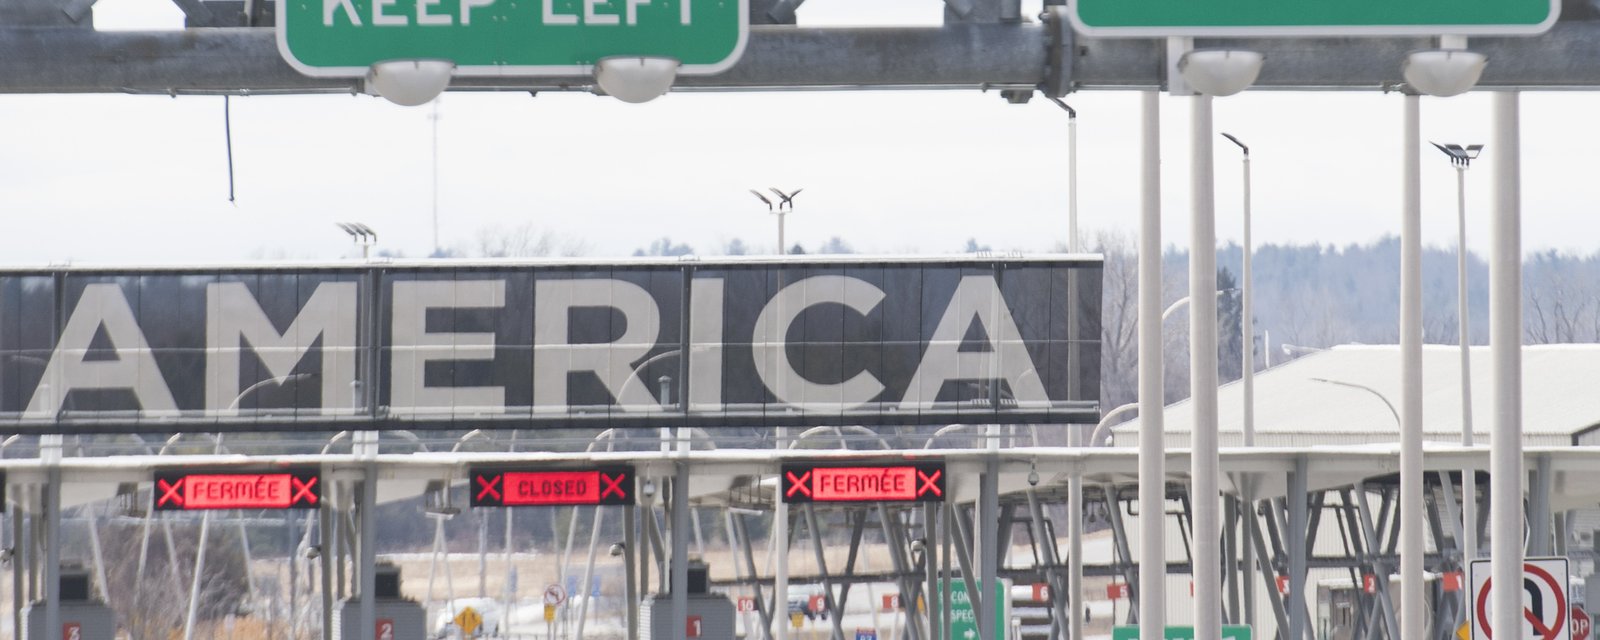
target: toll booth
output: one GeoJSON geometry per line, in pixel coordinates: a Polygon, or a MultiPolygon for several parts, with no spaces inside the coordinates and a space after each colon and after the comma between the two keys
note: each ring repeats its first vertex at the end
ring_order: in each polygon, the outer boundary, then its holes
{"type": "Polygon", "coordinates": [[[116,616],[114,611],[104,603],[91,598],[91,584],[88,570],[81,567],[73,566],[63,566],[60,575],[60,609],[61,629],[46,629],[46,604],[43,600],[30,603],[23,610],[23,633],[19,636],[31,640],[112,640],[116,630],[116,616]]]}
{"type": "Polygon", "coordinates": [[[402,598],[400,594],[400,572],[398,567],[388,564],[377,564],[374,597],[375,627],[370,633],[362,633],[360,629],[360,601],[356,598],[349,598],[339,602],[332,615],[335,640],[362,640],[369,637],[375,640],[423,640],[427,635],[426,615],[420,603],[402,598]]]}
{"type": "Polygon", "coordinates": [[[678,640],[688,638],[699,638],[705,640],[735,640],[735,609],[733,603],[723,595],[709,593],[709,569],[704,563],[691,561],[689,566],[687,622],[685,628],[677,628],[672,619],[672,597],[670,593],[653,593],[646,596],[640,607],[640,619],[646,622],[640,628],[640,640],[678,640]]]}

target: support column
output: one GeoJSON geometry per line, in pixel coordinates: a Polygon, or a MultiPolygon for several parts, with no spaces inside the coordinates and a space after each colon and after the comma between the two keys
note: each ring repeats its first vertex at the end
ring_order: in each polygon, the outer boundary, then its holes
{"type": "Polygon", "coordinates": [[[45,582],[43,590],[46,601],[46,613],[45,618],[46,638],[62,629],[60,602],[61,526],[61,481],[59,436],[43,436],[56,439],[54,459],[46,474],[46,485],[43,489],[45,496],[45,544],[46,552],[43,569],[45,582]]]}
{"type": "Polygon", "coordinates": [[[1554,519],[1550,500],[1551,484],[1553,476],[1549,454],[1541,454],[1536,457],[1533,483],[1528,489],[1529,538],[1527,548],[1528,556],[1552,556],[1554,539],[1552,524],[1554,519]]]}
{"type": "MultiPolygon", "coordinates": [[[[376,462],[370,460],[364,466],[360,497],[358,567],[360,623],[358,637],[369,638],[376,627],[375,597],[376,523],[375,517],[378,476],[376,462]]],[[[377,432],[371,432],[372,454],[376,453],[377,432]]]]}
{"type": "Polygon", "coordinates": [[[1420,96],[1409,94],[1404,96],[1403,181],[1401,240],[1400,346],[1401,358],[1400,526],[1401,636],[1405,638],[1423,638],[1425,629],[1424,568],[1425,507],[1423,497],[1422,329],[1420,155],[1420,96]]]}
{"type": "MultiPolygon", "coordinates": [[[[625,586],[625,598],[626,636],[627,640],[639,640],[638,609],[641,600],[638,593],[638,577],[636,571],[635,559],[638,537],[636,533],[636,505],[630,504],[625,506],[623,511],[625,586]]],[[[757,592],[759,601],[759,590],[757,592]]]]}
{"type": "Polygon", "coordinates": [[[997,458],[992,456],[986,461],[986,468],[980,480],[980,491],[978,507],[979,533],[975,542],[979,565],[981,598],[972,592],[968,594],[978,614],[980,640],[1004,640],[995,636],[1001,604],[995,599],[995,588],[998,583],[999,546],[998,509],[998,483],[999,467],[997,458]]]}
{"type": "MultiPolygon", "coordinates": [[[[1163,425],[1163,342],[1161,328],[1162,299],[1160,205],[1160,144],[1159,91],[1149,90],[1141,93],[1141,207],[1139,248],[1138,361],[1140,433],[1138,495],[1141,517],[1141,539],[1138,567],[1140,640],[1164,640],[1166,572],[1164,510],[1166,473],[1163,425]]],[[[1117,507],[1113,498],[1108,504],[1117,507]]]]}
{"type": "Polygon", "coordinates": [[[1191,182],[1190,313],[1190,353],[1191,405],[1194,411],[1191,462],[1191,500],[1193,507],[1194,566],[1193,575],[1195,586],[1193,613],[1197,640],[1221,640],[1221,568],[1218,477],[1219,473],[1217,392],[1217,325],[1214,193],[1212,128],[1212,97],[1199,95],[1192,98],[1191,182]]]}
{"type": "MultiPolygon", "coordinates": [[[[1491,482],[1490,494],[1492,579],[1495,585],[1520,585],[1524,560],[1522,542],[1523,512],[1523,476],[1521,407],[1521,268],[1519,92],[1509,91],[1494,94],[1492,149],[1497,149],[1494,170],[1494,211],[1490,236],[1493,243],[1490,264],[1491,353],[1494,370],[1490,468],[1491,482]]],[[[1522,619],[1522,590],[1498,588],[1491,590],[1490,618],[1501,621],[1522,619]]]]}
{"type": "MultiPolygon", "coordinates": [[[[1306,637],[1309,626],[1305,599],[1307,576],[1307,528],[1307,460],[1303,457],[1296,457],[1293,471],[1289,474],[1286,500],[1288,508],[1288,526],[1284,534],[1289,573],[1289,600],[1286,605],[1289,622],[1289,632],[1286,637],[1295,640],[1306,637]]],[[[1197,586],[1197,595],[1201,589],[1197,586]]]]}
{"type": "MultiPolygon", "coordinates": [[[[788,562],[789,540],[788,506],[782,494],[782,482],[776,482],[774,486],[774,520],[770,535],[776,542],[772,548],[776,557],[776,565],[774,581],[774,600],[773,615],[775,640],[788,640],[788,562]]],[[[775,432],[776,448],[780,451],[786,448],[787,427],[776,427],[775,432]]],[[[781,255],[787,252],[783,240],[783,212],[779,211],[779,242],[778,251],[781,255]]]]}
{"type": "Polygon", "coordinates": [[[687,462],[676,462],[672,486],[671,531],[670,583],[672,620],[668,629],[682,632],[686,627],[688,616],[688,548],[690,536],[689,469],[687,462]]]}
{"type": "Polygon", "coordinates": [[[322,631],[321,636],[323,640],[333,640],[332,618],[334,603],[334,549],[337,545],[335,528],[336,516],[334,501],[340,493],[335,486],[330,486],[331,490],[325,491],[318,514],[321,572],[322,631]]]}
{"type": "MultiPolygon", "coordinates": [[[[926,580],[927,584],[925,600],[929,623],[929,640],[940,640],[944,637],[942,632],[944,628],[939,608],[934,601],[939,592],[939,531],[938,524],[942,510],[939,503],[926,503],[924,507],[925,535],[923,545],[926,580]]],[[[902,604],[907,613],[908,627],[915,627],[916,598],[912,597],[910,601],[903,599],[902,604]]]]}

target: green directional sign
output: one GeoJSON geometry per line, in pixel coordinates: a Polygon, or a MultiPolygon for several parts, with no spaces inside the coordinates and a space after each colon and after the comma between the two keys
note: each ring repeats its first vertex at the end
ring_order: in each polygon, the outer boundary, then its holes
{"type": "Polygon", "coordinates": [[[683,75],[720,73],[733,65],[742,53],[748,36],[748,0],[277,0],[278,50],[294,69],[311,76],[350,77],[364,75],[373,63],[391,60],[422,59],[452,60],[458,76],[565,76],[589,74],[598,59],[610,56],[641,56],[677,58],[683,75]]]}
{"type": "MultiPolygon", "coordinates": [[[[968,594],[966,581],[962,579],[955,579],[945,584],[950,594],[951,608],[949,615],[950,640],[976,640],[980,637],[977,615],[968,594]]],[[[993,638],[1005,638],[1010,615],[1010,581],[1002,580],[994,586],[989,602],[999,602],[998,614],[995,618],[996,628],[993,638]]]]}
{"type": "Polygon", "coordinates": [[[1071,20],[1079,31],[1096,36],[1158,37],[1177,36],[1323,36],[1334,37],[1375,35],[1531,35],[1545,32],[1559,16],[1560,0],[1075,0],[1069,3],[1071,20]]]}
{"type": "MultiPolygon", "coordinates": [[[[1252,632],[1251,627],[1242,625],[1223,625],[1221,631],[1221,640],[1252,640],[1252,632]]],[[[1196,636],[1194,626],[1166,626],[1164,632],[1164,640],[1193,640],[1196,636]]],[[[1139,640],[1139,626],[1117,626],[1113,628],[1112,640],[1139,640]]]]}

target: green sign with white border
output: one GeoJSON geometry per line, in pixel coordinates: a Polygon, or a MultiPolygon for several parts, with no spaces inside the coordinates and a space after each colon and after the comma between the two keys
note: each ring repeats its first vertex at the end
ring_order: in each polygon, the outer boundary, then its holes
{"type": "Polygon", "coordinates": [[[600,58],[615,56],[672,57],[680,62],[679,75],[715,74],[729,69],[741,56],[748,38],[748,0],[276,0],[278,49],[285,60],[301,74],[323,77],[356,77],[365,75],[372,64],[392,60],[448,60],[456,64],[455,76],[586,76],[600,58]]]}
{"type": "Polygon", "coordinates": [[[1075,28],[1086,35],[1140,37],[1201,36],[1239,36],[1243,37],[1290,36],[1348,37],[1352,36],[1503,35],[1534,35],[1546,32],[1559,16],[1561,0],[1095,0],[1069,0],[1069,16],[1075,28]]]}
{"type": "MultiPolygon", "coordinates": [[[[976,640],[980,637],[976,612],[968,595],[967,586],[965,579],[955,579],[944,584],[950,595],[951,608],[949,614],[950,640],[976,640]]],[[[1010,580],[1000,580],[988,601],[999,603],[998,614],[995,618],[996,630],[992,638],[1007,638],[1006,632],[1010,617],[1010,580]]]]}
{"type": "MultiPolygon", "coordinates": [[[[1223,625],[1221,631],[1221,640],[1252,640],[1252,628],[1244,625],[1223,625]]],[[[1193,640],[1196,636],[1194,626],[1166,626],[1164,632],[1164,640],[1193,640]]],[[[1139,626],[1117,626],[1113,628],[1112,640],[1139,640],[1139,626]]]]}

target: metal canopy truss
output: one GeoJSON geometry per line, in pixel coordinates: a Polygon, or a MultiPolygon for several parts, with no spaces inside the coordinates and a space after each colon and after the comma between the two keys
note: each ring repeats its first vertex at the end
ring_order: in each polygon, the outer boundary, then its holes
{"type": "MultiPolygon", "coordinates": [[[[129,455],[57,457],[60,445],[41,446],[42,457],[0,459],[12,491],[12,527],[41,533],[17,548],[19,596],[35,597],[55,579],[55,537],[41,532],[98,525],[106,500],[123,501],[121,521],[151,515],[125,512],[156,471],[202,468],[223,471],[289,466],[319,466],[328,487],[318,520],[282,521],[304,549],[320,526],[323,603],[369,590],[376,542],[367,517],[378,504],[434,493],[466,478],[473,465],[558,466],[629,462],[641,478],[682,497],[643,505],[642,531],[635,531],[635,507],[624,508],[630,590],[665,587],[686,561],[691,532],[697,553],[705,554],[704,522],[726,522],[733,578],[713,582],[733,595],[754,595],[760,611],[745,618],[751,624],[786,625],[787,596],[774,591],[773,554],[793,554],[797,565],[782,581],[819,590],[835,612],[875,584],[897,584],[904,602],[938,590],[939,581],[964,581],[973,595],[981,573],[1011,579],[1015,585],[1050,584],[1050,603],[1017,602],[1031,610],[1028,638],[1066,638],[1062,618],[1069,609],[1066,558],[1057,546],[1069,478],[1082,474],[1087,515],[1112,534],[1113,557],[1085,557],[1085,576],[1131,583],[1130,527],[1140,526],[1135,487],[1135,450],[1026,447],[995,449],[826,450],[690,449],[620,451],[613,444],[583,452],[433,451],[411,437],[416,453],[373,453],[371,435],[350,453],[305,455],[129,455]],[[944,461],[951,480],[945,505],[812,505],[796,510],[782,542],[752,534],[774,515],[773,487],[783,463],[801,461],[850,463],[944,461]],[[842,563],[822,554],[824,544],[849,545],[842,563]],[[652,541],[639,547],[639,580],[631,576],[637,535],[652,541]],[[684,510],[722,510],[720,517],[689,518],[684,510]],[[999,524],[997,528],[978,512],[985,502],[999,524]],[[862,545],[884,545],[889,561],[862,545]]],[[[1281,580],[1292,593],[1336,598],[1348,612],[1345,637],[1393,639],[1399,631],[1389,581],[1398,566],[1399,521],[1396,446],[1222,450],[1223,491],[1235,506],[1224,523],[1228,591],[1253,583],[1270,608],[1257,617],[1251,607],[1227,606],[1227,622],[1276,628],[1280,639],[1312,637],[1318,622],[1307,599],[1279,595],[1281,580]],[[1255,500],[1240,501],[1234,482],[1249,481],[1255,500]],[[1367,576],[1376,578],[1370,594],[1361,589],[1367,576]]],[[[1600,447],[1529,448],[1525,464],[1540,471],[1528,495],[1535,536],[1556,537],[1563,511],[1600,503],[1600,447]]],[[[1462,569],[1460,500],[1484,500],[1484,491],[1460,493],[1462,471],[1486,468],[1488,448],[1436,447],[1427,451],[1427,506],[1433,544],[1424,562],[1431,575],[1445,575],[1462,569]]],[[[1187,451],[1169,451],[1165,519],[1191,548],[1195,545],[1187,501],[1187,451]]],[[[1463,593],[1449,591],[1439,579],[1428,586],[1434,603],[1431,640],[1447,640],[1464,610],[1463,593]]],[[[937,638],[950,606],[935,596],[927,612],[896,627],[905,639],[937,638]]],[[[572,547],[578,519],[567,530],[562,575],[593,575],[601,513],[594,511],[586,566],[572,547]]],[[[272,525],[256,516],[218,520],[241,527],[272,525]]],[[[1192,570],[1181,556],[1167,566],[1177,581],[1192,570]]],[[[169,545],[172,525],[199,520],[191,515],[161,522],[169,545]]],[[[844,637],[843,621],[835,615],[827,625],[834,638],[844,637]]],[[[96,570],[105,572],[98,542],[93,543],[96,570]]],[[[480,572],[487,569],[484,539],[479,537],[480,572]]],[[[1136,606],[1127,609],[1118,623],[1135,623],[1136,606]]],[[[1592,549],[1574,549],[1578,558],[1592,557],[1592,549]]],[[[985,599],[972,598],[980,614],[985,599]]]]}
{"type": "MultiPolygon", "coordinates": [[[[946,1],[947,24],[941,27],[815,28],[778,24],[754,24],[744,56],[728,73],[678,78],[674,89],[722,91],[777,89],[932,88],[1040,90],[1055,97],[1079,89],[1144,89],[1166,85],[1165,42],[1153,39],[1091,39],[1075,35],[1067,25],[1063,7],[1051,6],[1037,19],[1016,17],[1011,3],[946,1]]],[[[306,77],[292,70],[279,56],[274,28],[242,26],[269,22],[248,16],[238,2],[181,1],[190,24],[217,25],[173,31],[99,32],[90,27],[86,0],[56,4],[47,0],[26,0],[0,7],[0,93],[284,94],[363,92],[360,80],[306,77]]],[[[1268,60],[1255,87],[1261,89],[1384,90],[1403,82],[1399,65],[1408,52],[1437,46],[1430,38],[1396,38],[1195,40],[1196,48],[1225,45],[1262,51],[1268,60]]],[[[1469,45],[1491,61],[1477,87],[1484,89],[1592,89],[1600,87],[1600,21],[1559,22],[1549,33],[1534,37],[1474,38],[1469,45]]],[[[454,78],[452,90],[547,91],[595,91],[593,77],[539,78],[533,77],[454,78]]],[[[789,20],[796,2],[786,1],[753,11],[759,22],[789,20]]]]}

